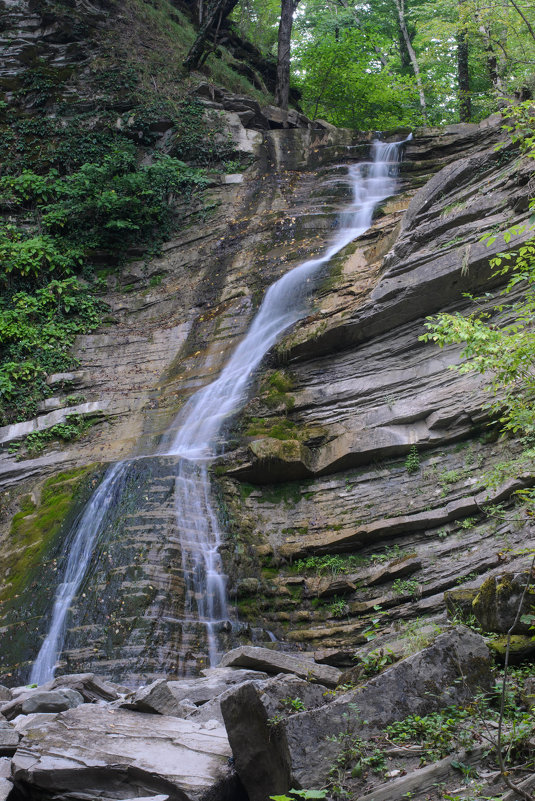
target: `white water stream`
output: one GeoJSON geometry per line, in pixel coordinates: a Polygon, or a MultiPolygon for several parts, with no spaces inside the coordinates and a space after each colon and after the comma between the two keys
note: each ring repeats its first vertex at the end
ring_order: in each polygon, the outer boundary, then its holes
{"type": "MultiPolygon", "coordinates": [[[[224,429],[231,416],[237,412],[246,398],[246,392],[253,375],[263,358],[287,329],[305,315],[314,280],[332,257],[369,228],[376,205],[394,193],[401,143],[389,144],[374,142],[372,163],[350,165],[348,170],[353,192],[353,202],[340,214],[340,225],[332,243],[321,257],[304,262],[270,286],[247,333],[216,380],[198,391],[188,400],[163,438],[158,453],[179,457],[175,487],[177,522],[180,533],[186,592],[185,625],[197,623],[206,627],[210,663],[214,664],[217,658],[215,628],[228,619],[225,582],[219,550],[222,534],[213,501],[208,467],[223,442],[224,429]]],[[[56,592],[49,631],[33,666],[30,681],[39,685],[53,677],[56,662],[62,650],[67,615],[89,567],[95,543],[107,520],[108,514],[124,481],[129,462],[123,462],[110,467],[68,540],[70,549],[63,579],[56,592]]]]}

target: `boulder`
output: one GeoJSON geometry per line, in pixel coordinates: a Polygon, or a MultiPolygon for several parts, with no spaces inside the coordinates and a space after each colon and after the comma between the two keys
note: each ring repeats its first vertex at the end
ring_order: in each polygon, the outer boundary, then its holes
{"type": "Polygon", "coordinates": [[[472,608],[472,604],[479,591],[478,588],[455,588],[444,593],[444,600],[449,618],[455,618],[467,621],[474,613],[472,608]]]}
{"type": "Polygon", "coordinates": [[[354,662],[355,649],[351,648],[331,648],[315,651],[314,654],[314,661],[319,664],[325,664],[340,668],[346,668],[352,666],[354,662]]]}
{"type": "Polygon", "coordinates": [[[489,690],[491,683],[491,659],[483,638],[469,629],[458,627],[438,636],[432,645],[394,665],[356,689],[344,693],[327,705],[291,716],[284,722],[278,722],[275,733],[259,688],[252,683],[242,686],[222,702],[222,710],[238,773],[252,801],[265,801],[269,794],[262,796],[254,777],[254,765],[260,776],[270,775],[278,793],[293,787],[323,787],[329,770],[340,750],[339,736],[356,730],[361,737],[374,736],[390,723],[412,714],[425,715],[442,707],[465,702],[482,690],[489,690]]]}
{"type": "Polygon", "coordinates": [[[317,708],[326,704],[330,697],[324,686],[307,681],[291,674],[279,674],[264,682],[256,683],[260,693],[260,699],[265,708],[269,718],[280,716],[288,717],[297,712],[317,708]]]}
{"type": "Polygon", "coordinates": [[[229,765],[230,748],[225,730],[217,725],[205,726],[168,716],[145,714],[93,704],[86,704],[59,714],[56,720],[43,726],[37,724],[23,739],[13,759],[13,780],[24,783],[32,796],[48,795],[53,790],[57,799],[70,798],[81,793],[86,800],[104,797],[126,799],[164,794],[172,801],[208,801],[214,799],[241,801],[243,797],[235,774],[229,765]]]}
{"type": "Polygon", "coordinates": [[[12,696],[11,690],[8,688],[2,685],[0,685],[0,702],[5,702],[11,700],[12,696]]]}
{"type": "Polygon", "coordinates": [[[78,691],[82,696],[85,702],[89,703],[99,701],[112,701],[116,700],[124,693],[130,692],[129,689],[105,680],[97,676],[93,673],[82,673],[80,674],[71,674],[58,677],[47,683],[44,687],[48,690],[59,688],[69,688],[78,691]]]}
{"type": "Polygon", "coordinates": [[[272,795],[285,792],[291,785],[291,770],[289,750],[284,731],[275,730],[270,723],[268,714],[254,682],[248,682],[241,685],[222,700],[221,707],[234,759],[236,770],[247,793],[250,801],[266,801],[272,795]]]}
{"type": "MultiPolygon", "coordinates": [[[[472,610],[484,631],[500,633],[507,633],[514,624],[528,578],[528,573],[505,573],[495,576],[491,576],[484,581],[472,603],[472,610]]],[[[512,633],[519,634],[528,634],[531,625],[521,622],[520,616],[535,611],[533,593],[528,589],[523,601],[519,616],[512,633]]]]}
{"type": "Polygon", "coordinates": [[[20,739],[20,735],[12,725],[4,721],[0,721],[0,756],[12,756],[15,752],[18,746],[20,739]]]}
{"type": "Polygon", "coordinates": [[[27,715],[20,715],[13,720],[12,723],[17,732],[22,735],[26,734],[31,729],[37,726],[40,728],[56,719],[59,713],[34,713],[27,715]]]}
{"type": "MultiPolygon", "coordinates": [[[[516,665],[528,660],[531,661],[535,655],[535,642],[532,636],[528,635],[511,635],[509,645],[509,663],[516,665]]],[[[502,636],[488,641],[488,647],[500,662],[504,662],[507,648],[507,636],[502,636]]]]}
{"type": "Polygon", "coordinates": [[[61,712],[80,705],[84,703],[82,695],[76,691],[71,689],[61,689],[63,690],[40,691],[33,692],[26,694],[22,694],[12,701],[2,707],[0,711],[9,721],[21,714],[26,715],[34,713],[57,712],[61,712]]]}
{"type": "Polygon", "coordinates": [[[218,697],[231,687],[249,680],[259,680],[268,679],[268,674],[253,670],[245,670],[229,667],[216,667],[202,670],[203,677],[195,679],[187,679],[168,682],[169,688],[176,700],[180,702],[187,700],[196,706],[200,706],[218,697]]]}
{"type": "Polygon", "coordinates": [[[280,673],[291,673],[301,678],[331,687],[335,687],[340,679],[341,671],[329,665],[320,665],[310,660],[303,659],[299,655],[285,653],[261,647],[243,646],[232,650],[223,656],[220,662],[220,666],[237,666],[253,668],[273,674],[280,673]]]}
{"type": "Polygon", "coordinates": [[[121,703],[122,708],[157,714],[184,717],[188,714],[189,709],[177,701],[165,679],[160,679],[145,687],[142,687],[131,696],[121,703]]]}
{"type": "Polygon", "coordinates": [[[8,778],[0,777],[0,801],[8,801],[10,795],[13,789],[13,784],[8,778]]]}

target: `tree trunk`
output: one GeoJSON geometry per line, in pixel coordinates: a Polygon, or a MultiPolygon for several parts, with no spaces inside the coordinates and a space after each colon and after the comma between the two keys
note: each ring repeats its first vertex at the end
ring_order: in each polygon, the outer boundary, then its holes
{"type": "Polygon", "coordinates": [[[218,17],[220,21],[231,13],[231,12],[239,0],[211,0],[211,2],[207,2],[204,7],[204,16],[196,38],[185,59],[183,65],[186,70],[190,71],[198,67],[202,59],[207,39],[218,17]]]}
{"type": "Polygon", "coordinates": [[[298,4],[299,0],[281,0],[281,14],[278,37],[278,48],[277,77],[275,95],[275,104],[284,110],[288,109],[290,81],[290,58],[291,36],[293,21],[293,15],[298,4]]]}
{"type": "Polygon", "coordinates": [[[394,0],[398,15],[399,25],[407,50],[415,77],[418,89],[420,104],[424,120],[426,119],[426,101],[422,83],[418,61],[410,39],[405,20],[404,7],[404,0],[394,0]]]}
{"type": "MultiPolygon", "coordinates": [[[[469,50],[465,27],[462,20],[462,13],[460,13],[460,27],[457,36],[457,62],[458,84],[459,110],[460,122],[469,122],[471,118],[471,104],[470,81],[468,55],[469,57],[469,50]]],[[[464,0],[460,0],[459,5],[460,12],[464,0]]]]}

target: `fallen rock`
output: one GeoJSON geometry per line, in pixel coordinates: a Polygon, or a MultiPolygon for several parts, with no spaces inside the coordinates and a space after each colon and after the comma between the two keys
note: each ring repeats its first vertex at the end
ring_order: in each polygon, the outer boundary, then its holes
{"type": "Polygon", "coordinates": [[[477,588],[455,588],[444,593],[444,600],[449,618],[460,618],[464,621],[468,619],[473,614],[472,604],[479,591],[477,588]]]}
{"type": "Polygon", "coordinates": [[[0,721],[0,756],[12,756],[15,752],[18,746],[20,739],[20,735],[12,725],[4,721],[0,721]]]}
{"type": "MultiPolygon", "coordinates": [[[[531,660],[535,653],[535,642],[532,636],[526,635],[511,635],[509,646],[509,662],[512,664],[518,664],[526,660],[531,660]]],[[[488,647],[495,655],[499,661],[504,662],[507,646],[507,637],[503,636],[488,641],[488,647]]]]}
{"type": "MultiPolygon", "coordinates": [[[[496,576],[491,576],[483,582],[472,604],[472,610],[484,631],[500,633],[507,633],[514,624],[528,578],[528,573],[504,573],[496,576]]],[[[529,624],[521,622],[520,616],[533,611],[533,595],[528,591],[524,597],[521,612],[514,628],[513,634],[527,634],[531,628],[529,624]]]]}
{"type": "Polygon", "coordinates": [[[342,672],[336,668],[326,665],[320,665],[310,660],[302,659],[298,655],[285,653],[261,647],[243,646],[232,650],[223,656],[220,662],[220,666],[238,666],[258,669],[272,674],[277,673],[291,673],[301,678],[320,683],[328,687],[336,687],[342,672]]]}
{"type": "Polygon", "coordinates": [[[268,679],[268,674],[253,670],[241,670],[236,668],[220,667],[204,669],[202,678],[168,681],[169,688],[176,700],[180,702],[186,700],[197,706],[203,705],[219,696],[231,687],[246,681],[268,679]]]}
{"type": "Polygon", "coordinates": [[[279,674],[264,682],[256,684],[260,693],[260,699],[270,719],[282,715],[287,717],[296,712],[317,708],[326,704],[328,700],[324,686],[307,681],[291,674],[279,674]]]}
{"type": "Polygon", "coordinates": [[[80,693],[71,689],[60,689],[62,690],[43,691],[39,691],[21,695],[1,708],[2,713],[9,721],[21,714],[25,715],[42,712],[61,712],[80,705],[84,703],[84,699],[80,693]]]}
{"type": "Polygon", "coordinates": [[[93,673],[84,673],[80,674],[71,674],[58,677],[42,686],[48,690],[59,688],[69,688],[78,691],[82,696],[85,702],[89,703],[99,701],[113,701],[118,699],[122,693],[130,692],[129,689],[105,680],[97,676],[93,673]]]}
{"type": "Polygon", "coordinates": [[[8,801],[10,795],[13,790],[13,784],[8,778],[0,777],[0,801],[8,801]]]}
{"type": "Polygon", "coordinates": [[[83,793],[85,799],[108,797],[126,799],[164,794],[172,801],[208,801],[214,799],[225,801],[244,801],[236,775],[229,766],[230,747],[224,729],[219,726],[206,727],[174,717],[139,713],[92,704],[86,704],[60,714],[55,721],[44,726],[36,725],[23,739],[13,759],[13,778],[15,782],[23,782],[33,795],[59,788],[63,798],[83,793]]]}
{"type": "Polygon", "coordinates": [[[352,666],[354,663],[354,659],[355,649],[334,648],[329,649],[325,649],[314,652],[314,661],[319,664],[325,664],[340,668],[346,668],[352,666]]]}
{"type": "Polygon", "coordinates": [[[253,683],[245,684],[222,702],[222,710],[238,773],[252,801],[262,801],[255,783],[253,765],[261,776],[271,774],[277,781],[277,792],[286,792],[291,786],[308,787],[324,786],[329,769],[341,746],[336,740],[344,731],[349,733],[357,728],[360,737],[376,735],[388,724],[412,714],[425,715],[442,707],[467,701],[476,693],[491,686],[491,659],[483,638],[469,629],[458,627],[438,636],[432,645],[394,665],[356,689],[343,694],[327,705],[291,716],[277,726],[276,737],[268,721],[269,716],[261,697],[261,690],[253,683]],[[249,733],[250,751],[245,731],[249,733]]]}
{"type": "Polygon", "coordinates": [[[289,752],[284,730],[274,732],[270,724],[268,715],[254,682],[247,682],[228,694],[221,703],[221,707],[235,763],[236,770],[247,793],[250,801],[265,801],[272,795],[283,793],[291,787],[291,770],[289,752]]]}
{"type": "Polygon", "coordinates": [[[33,713],[28,715],[20,715],[13,719],[12,723],[17,732],[22,735],[26,734],[31,729],[37,726],[41,728],[43,726],[55,720],[59,713],[33,713]]]}
{"type": "Polygon", "coordinates": [[[12,699],[12,694],[10,689],[2,685],[0,685],[0,701],[3,702],[8,701],[12,699]]]}
{"type": "Polygon", "coordinates": [[[121,708],[136,710],[143,712],[182,717],[186,716],[190,710],[185,706],[180,704],[174,696],[165,679],[160,679],[145,687],[142,687],[130,697],[121,703],[121,708]]]}

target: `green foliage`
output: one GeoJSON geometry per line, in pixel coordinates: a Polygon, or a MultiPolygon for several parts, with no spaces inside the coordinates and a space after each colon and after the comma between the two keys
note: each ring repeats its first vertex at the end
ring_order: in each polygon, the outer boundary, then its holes
{"type": "MultiPolygon", "coordinates": [[[[302,35],[296,49],[296,68],[305,111],[314,118],[324,118],[339,126],[363,129],[375,128],[380,129],[392,128],[402,124],[416,125],[420,119],[414,80],[409,76],[395,75],[377,59],[376,48],[390,47],[376,31],[364,31],[351,25],[337,29],[326,24],[318,26],[316,17],[314,28],[308,26],[302,35]]],[[[319,20],[329,21],[320,15],[319,20]]]]}
{"type": "Polygon", "coordinates": [[[329,606],[328,609],[329,613],[332,617],[340,619],[347,616],[349,611],[349,607],[344,599],[339,597],[335,597],[335,598],[329,606]]]}
{"type": "Polygon", "coordinates": [[[329,780],[330,786],[335,795],[346,795],[345,783],[348,773],[354,778],[363,778],[370,772],[381,775],[386,769],[386,758],[384,752],[374,743],[363,739],[356,733],[360,720],[360,715],[354,704],[349,704],[351,712],[343,715],[345,722],[344,730],[328,739],[338,745],[338,753],[329,771],[329,780]]]}
{"type": "Polygon", "coordinates": [[[85,417],[76,414],[72,414],[67,416],[65,423],[56,424],[44,430],[30,433],[22,443],[17,443],[10,447],[9,452],[16,452],[22,445],[30,456],[40,453],[51,442],[60,440],[66,442],[77,440],[85,434],[95,422],[93,418],[85,417]]]}
{"type": "Polygon", "coordinates": [[[405,461],[405,467],[408,473],[411,474],[418,472],[420,468],[420,460],[417,448],[414,444],[410,450],[405,461]]]}
{"type": "Polygon", "coordinates": [[[333,577],[341,573],[348,573],[357,568],[367,563],[366,559],[358,555],[328,555],[324,556],[312,556],[296,561],[294,565],[295,571],[299,573],[307,572],[322,573],[330,572],[333,577]]]}
{"type": "Polygon", "coordinates": [[[410,595],[414,597],[418,597],[420,586],[419,582],[414,579],[396,579],[393,583],[392,588],[393,592],[400,595],[410,595]]]}
{"type": "Polygon", "coordinates": [[[247,436],[265,435],[280,440],[292,440],[299,439],[302,435],[302,431],[300,431],[295,423],[285,418],[281,419],[268,419],[254,417],[250,419],[249,424],[245,432],[247,436]]]}
{"type": "Polygon", "coordinates": [[[0,225],[0,279],[5,287],[0,307],[0,422],[20,421],[35,415],[38,401],[49,393],[43,381],[47,373],[69,369],[78,364],[69,352],[77,335],[91,331],[100,324],[104,306],[75,274],[87,269],[95,251],[104,250],[118,258],[132,244],[156,243],[169,234],[174,219],[170,201],[174,193],[187,197],[207,184],[203,171],[171,157],[158,157],[150,164],[138,167],[135,147],[128,142],[105,153],[100,163],[87,163],[71,174],[62,177],[54,168],[43,175],[27,169],[18,174],[0,176],[0,207],[24,218],[24,225],[18,226],[11,222],[0,225]]]}
{"type": "Polygon", "coordinates": [[[455,750],[460,741],[464,747],[469,748],[474,743],[473,734],[468,727],[474,710],[457,707],[449,707],[441,711],[432,713],[426,716],[413,715],[406,718],[402,721],[393,723],[386,727],[385,731],[390,740],[401,745],[413,742],[419,743],[424,750],[425,761],[434,761],[440,759],[455,750]]]}
{"type": "Polygon", "coordinates": [[[298,696],[294,698],[285,698],[281,699],[281,704],[291,712],[300,712],[306,710],[306,706],[298,696]]]}
{"type": "Polygon", "coordinates": [[[265,402],[268,407],[272,408],[283,405],[289,410],[293,408],[295,403],[294,397],[288,394],[294,387],[294,379],[288,374],[281,370],[277,370],[268,377],[265,383],[267,391],[265,398],[265,402]]]}
{"type": "Polygon", "coordinates": [[[91,330],[100,323],[103,306],[100,301],[87,293],[87,287],[75,276],[61,280],[53,280],[32,293],[23,291],[1,300],[0,309],[0,421],[7,422],[27,419],[35,414],[37,401],[48,394],[44,379],[48,373],[70,369],[77,364],[69,352],[77,335],[91,330]]]}
{"type": "Polygon", "coordinates": [[[5,206],[34,207],[36,222],[48,233],[27,239],[11,226],[6,228],[0,241],[0,253],[6,260],[5,273],[18,272],[22,275],[37,274],[44,268],[70,274],[91,249],[104,248],[113,251],[123,251],[133,243],[147,241],[151,235],[161,236],[169,229],[171,212],[168,200],[170,192],[189,193],[206,185],[204,173],[176,159],[165,156],[157,158],[152,164],[138,168],[135,149],[131,146],[108,153],[101,163],[87,163],[70,175],[60,178],[54,169],[45,177],[26,170],[18,177],[6,176],[0,179],[0,195],[5,206]]]}
{"type": "Polygon", "coordinates": [[[385,649],[381,648],[367,653],[361,656],[356,654],[357,666],[362,669],[361,677],[365,679],[370,678],[378,674],[384,669],[397,661],[399,657],[389,649],[385,649]]]}

